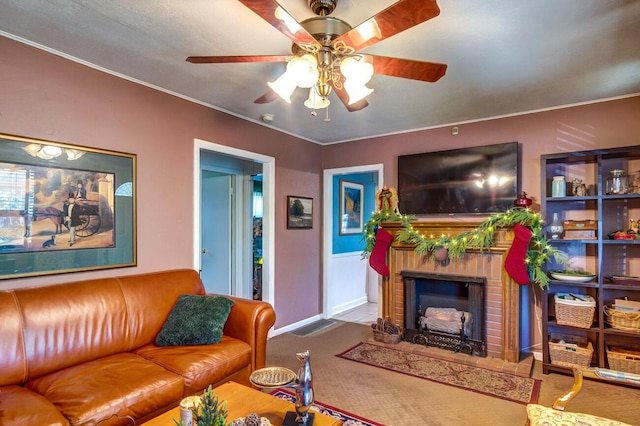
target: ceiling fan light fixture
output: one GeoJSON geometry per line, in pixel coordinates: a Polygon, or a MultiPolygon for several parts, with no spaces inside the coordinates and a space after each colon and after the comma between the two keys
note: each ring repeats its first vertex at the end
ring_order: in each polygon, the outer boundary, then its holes
{"type": "Polygon", "coordinates": [[[310,109],[314,110],[318,109],[327,108],[330,104],[330,100],[325,97],[319,95],[313,86],[310,90],[308,99],[304,102],[304,106],[310,109]]]}
{"type": "Polygon", "coordinates": [[[351,81],[349,80],[344,82],[344,88],[349,96],[349,100],[348,104],[351,105],[363,99],[372,93],[374,89],[369,88],[364,84],[360,83],[356,81],[351,81]]]}
{"type": "Polygon", "coordinates": [[[290,69],[298,87],[306,88],[310,88],[314,86],[318,80],[319,76],[318,63],[316,57],[310,54],[307,54],[293,59],[288,66],[288,70],[290,69]]]}
{"type": "Polygon", "coordinates": [[[373,65],[361,59],[351,56],[343,58],[340,64],[340,70],[342,74],[347,80],[358,83],[363,85],[370,81],[373,75],[373,65]]]}
{"type": "Polygon", "coordinates": [[[283,74],[277,79],[273,82],[267,82],[268,86],[281,98],[288,103],[291,103],[291,96],[297,85],[295,80],[288,71],[283,74]]]}

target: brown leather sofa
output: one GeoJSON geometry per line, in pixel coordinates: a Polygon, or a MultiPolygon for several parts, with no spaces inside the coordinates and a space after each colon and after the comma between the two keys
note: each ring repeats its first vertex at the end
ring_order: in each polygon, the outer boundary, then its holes
{"type": "Polygon", "coordinates": [[[0,291],[0,425],[117,425],[132,424],[131,418],[138,424],[176,406],[183,397],[199,393],[210,385],[216,386],[230,380],[249,385],[249,374],[265,365],[267,335],[275,320],[275,312],[268,303],[236,298],[224,328],[223,341],[214,345],[184,346],[158,346],[153,343],[180,294],[204,294],[205,290],[197,273],[192,270],[175,270],[147,274],[91,280],[51,286],[0,291]]]}

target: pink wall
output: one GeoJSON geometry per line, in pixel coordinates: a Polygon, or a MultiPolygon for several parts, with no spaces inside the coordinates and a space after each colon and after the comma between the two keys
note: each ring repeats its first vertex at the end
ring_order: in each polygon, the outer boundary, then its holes
{"type": "MultiPolygon", "coordinates": [[[[539,158],[543,154],[635,145],[640,145],[640,96],[624,99],[475,123],[459,125],[459,135],[452,137],[450,127],[435,129],[327,146],[323,150],[325,168],[337,168],[355,165],[348,161],[356,157],[358,164],[384,163],[385,184],[396,187],[397,175],[397,155],[459,148],[459,147],[517,141],[521,144],[522,178],[522,188],[534,201],[533,209],[538,211],[541,186],[539,158]]],[[[541,342],[538,307],[541,293],[537,287],[528,286],[522,289],[522,316],[521,347],[539,349],[541,342]]]]}
{"type": "Polygon", "coordinates": [[[276,229],[275,306],[278,317],[277,328],[320,313],[322,299],[308,296],[321,293],[320,246],[321,223],[319,214],[312,230],[287,230],[285,216],[286,195],[314,197],[316,212],[321,212],[321,147],[214,110],[86,67],[0,36],[0,51],[4,60],[0,61],[0,133],[32,137],[137,154],[138,267],[54,276],[0,281],[0,288],[35,286],[92,278],[138,273],[175,268],[193,267],[193,219],[191,213],[185,216],[185,205],[190,213],[193,200],[193,147],[195,138],[275,157],[276,161],[276,229]]]}
{"type": "Polygon", "coordinates": [[[536,200],[540,195],[540,180],[539,159],[542,154],[565,152],[634,145],[640,144],[640,96],[624,99],[505,118],[459,125],[459,135],[453,137],[449,127],[414,132],[327,146],[323,150],[323,168],[334,168],[351,166],[350,159],[357,158],[358,164],[384,163],[385,184],[396,186],[397,175],[396,164],[398,155],[451,149],[470,146],[516,141],[522,146],[522,189],[536,200]]]}
{"type": "Polygon", "coordinates": [[[276,231],[275,306],[278,316],[277,329],[321,312],[321,279],[322,169],[379,163],[384,163],[387,184],[396,185],[396,155],[447,149],[471,145],[516,141],[522,144],[524,189],[535,198],[539,198],[540,186],[538,158],[545,153],[640,144],[640,97],[463,125],[458,136],[451,136],[447,127],[322,147],[296,138],[80,65],[0,36],[0,50],[4,59],[0,63],[0,132],[132,153],[138,156],[138,267],[56,276],[0,281],[0,288],[44,285],[72,280],[119,275],[193,266],[192,215],[185,217],[183,207],[192,205],[194,167],[192,163],[194,138],[276,157],[276,231]],[[285,207],[287,194],[314,197],[315,222],[312,230],[286,230],[285,207]]]}

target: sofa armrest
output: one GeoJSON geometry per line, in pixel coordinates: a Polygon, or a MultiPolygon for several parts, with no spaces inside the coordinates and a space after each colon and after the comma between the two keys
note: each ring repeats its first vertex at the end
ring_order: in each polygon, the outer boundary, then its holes
{"type": "Polygon", "coordinates": [[[239,298],[230,296],[225,296],[236,302],[231,310],[224,328],[224,334],[241,340],[246,342],[251,346],[253,351],[252,358],[252,371],[265,367],[266,363],[266,344],[269,331],[275,322],[275,312],[271,305],[265,302],[239,298]]]}

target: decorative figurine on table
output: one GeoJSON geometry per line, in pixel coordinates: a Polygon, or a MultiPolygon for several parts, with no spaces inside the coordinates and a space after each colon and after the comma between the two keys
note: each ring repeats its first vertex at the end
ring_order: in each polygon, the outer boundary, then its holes
{"type": "Polygon", "coordinates": [[[295,389],[296,396],[295,409],[295,413],[291,412],[287,412],[282,426],[291,426],[298,425],[313,426],[314,414],[308,412],[314,400],[312,374],[310,366],[310,357],[308,349],[307,351],[295,354],[300,364],[295,385],[291,386],[295,389]]]}

